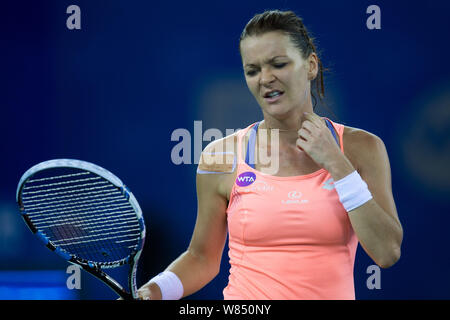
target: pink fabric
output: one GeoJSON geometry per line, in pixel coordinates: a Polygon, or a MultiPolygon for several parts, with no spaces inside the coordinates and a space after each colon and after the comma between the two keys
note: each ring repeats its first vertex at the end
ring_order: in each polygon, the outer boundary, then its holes
{"type": "MultiPolygon", "coordinates": [[[[232,189],[227,214],[229,233],[229,247],[230,269],[229,282],[223,293],[225,299],[346,299],[355,299],[353,272],[355,256],[358,242],[346,212],[342,205],[334,188],[332,177],[324,168],[307,175],[287,177],[271,176],[255,170],[246,164],[241,153],[243,137],[253,125],[239,132],[237,179],[244,178],[248,186],[240,186],[235,183],[232,189]]],[[[343,148],[342,137],[344,125],[332,123],[338,133],[342,152],[343,148]]]]}

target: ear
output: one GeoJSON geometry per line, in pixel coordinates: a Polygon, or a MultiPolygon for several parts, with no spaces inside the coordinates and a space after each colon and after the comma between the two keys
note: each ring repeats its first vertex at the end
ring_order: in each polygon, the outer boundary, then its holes
{"type": "Polygon", "coordinates": [[[316,78],[318,72],[319,64],[318,58],[315,52],[312,52],[308,58],[308,65],[309,69],[308,70],[308,80],[312,81],[313,80],[316,78]]]}

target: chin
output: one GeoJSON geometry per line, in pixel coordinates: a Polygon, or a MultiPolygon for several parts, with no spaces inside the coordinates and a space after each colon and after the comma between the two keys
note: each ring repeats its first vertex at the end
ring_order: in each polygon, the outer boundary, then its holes
{"type": "Polygon", "coordinates": [[[265,106],[263,113],[271,117],[275,118],[279,120],[283,120],[292,116],[294,110],[285,106],[282,104],[278,105],[273,105],[265,106]]]}

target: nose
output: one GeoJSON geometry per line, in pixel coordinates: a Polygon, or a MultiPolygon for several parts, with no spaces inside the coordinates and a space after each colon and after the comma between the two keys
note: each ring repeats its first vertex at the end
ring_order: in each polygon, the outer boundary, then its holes
{"type": "Polygon", "coordinates": [[[275,76],[268,70],[264,68],[261,70],[260,77],[260,84],[264,86],[269,84],[273,82],[275,80],[275,76]]]}

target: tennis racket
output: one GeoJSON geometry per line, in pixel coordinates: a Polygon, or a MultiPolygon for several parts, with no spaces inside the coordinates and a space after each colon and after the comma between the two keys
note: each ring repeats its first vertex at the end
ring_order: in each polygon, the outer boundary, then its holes
{"type": "Polygon", "coordinates": [[[20,179],[17,189],[16,197],[23,219],[31,231],[52,251],[69,262],[80,266],[85,270],[102,281],[124,299],[137,299],[136,274],[138,261],[142,251],[145,239],[145,226],[141,209],[134,196],[121,180],[110,172],[94,164],[84,161],[68,159],[56,159],[40,163],[27,170],[20,179]],[[102,269],[119,267],[129,263],[128,292],[118,282],[105,273],[102,269]]]}

